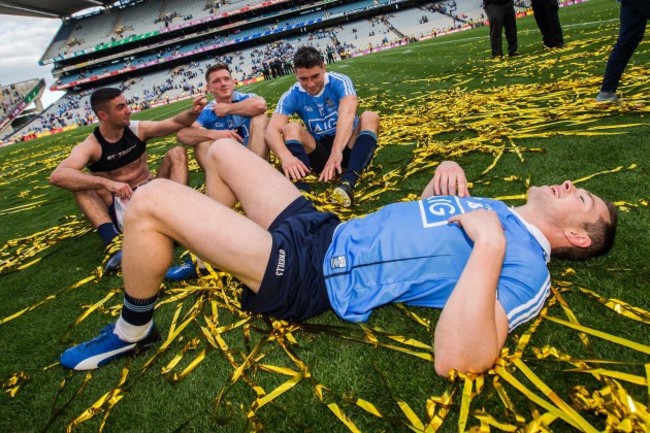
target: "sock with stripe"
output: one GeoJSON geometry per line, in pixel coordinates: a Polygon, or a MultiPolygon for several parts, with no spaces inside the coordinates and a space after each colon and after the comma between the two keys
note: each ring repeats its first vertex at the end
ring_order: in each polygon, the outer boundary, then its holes
{"type": "Polygon", "coordinates": [[[158,295],[147,299],[140,299],[134,298],[125,293],[124,298],[124,303],[121,315],[116,324],[114,333],[123,341],[134,342],[144,339],[148,334],[153,324],[153,314],[158,295]]]}

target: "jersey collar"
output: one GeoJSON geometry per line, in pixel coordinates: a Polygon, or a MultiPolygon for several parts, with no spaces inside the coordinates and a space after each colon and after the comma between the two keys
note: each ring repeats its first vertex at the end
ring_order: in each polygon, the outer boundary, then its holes
{"type": "MultiPolygon", "coordinates": [[[[319,94],[315,95],[309,95],[315,97],[320,97],[323,93],[325,89],[325,88],[329,82],[329,73],[327,72],[325,72],[324,83],[323,88],[319,94]]],[[[307,91],[303,88],[299,82],[297,83],[299,91],[307,93],[307,91]]]]}
{"type": "Polygon", "coordinates": [[[551,251],[551,246],[548,240],[538,228],[533,225],[529,223],[514,210],[514,208],[508,209],[516,216],[533,236],[543,249],[546,263],[550,263],[551,251]]]}

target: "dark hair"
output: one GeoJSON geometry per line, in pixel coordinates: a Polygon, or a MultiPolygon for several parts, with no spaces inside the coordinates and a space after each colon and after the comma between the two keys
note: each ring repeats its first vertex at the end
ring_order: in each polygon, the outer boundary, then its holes
{"type": "Polygon", "coordinates": [[[312,68],[316,66],[322,66],[324,63],[324,61],[320,51],[315,48],[308,46],[303,46],[298,49],[294,55],[293,61],[294,65],[294,68],[312,68]]]}
{"type": "Polygon", "coordinates": [[[99,111],[106,111],[107,107],[106,106],[110,101],[120,96],[123,93],[120,89],[107,87],[108,88],[101,88],[94,91],[91,95],[90,100],[90,104],[93,111],[97,116],[99,111]]]}
{"type": "Polygon", "coordinates": [[[595,223],[586,223],[583,227],[591,240],[591,244],[587,248],[573,247],[563,247],[552,249],[552,256],[565,259],[576,260],[583,260],[605,254],[611,250],[614,244],[617,226],[618,214],[617,209],[614,204],[608,201],[604,201],[607,207],[609,215],[609,223],[600,217],[595,223]]]}
{"type": "Polygon", "coordinates": [[[212,65],[206,70],[205,76],[206,84],[209,84],[209,77],[211,73],[216,71],[223,70],[227,70],[230,75],[232,73],[231,72],[228,65],[224,63],[217,63],[212,65]]]}

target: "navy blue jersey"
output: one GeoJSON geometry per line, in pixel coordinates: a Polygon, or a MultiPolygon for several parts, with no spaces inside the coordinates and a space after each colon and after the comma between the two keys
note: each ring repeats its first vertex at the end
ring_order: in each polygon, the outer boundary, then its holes
{"type": "MultiPolygon", "coordinates": [[[[250,135],[250,117],[238,115],[229,115],[222,117],[217,116],[213,111],[216,101],[211,101],[202,111],[196,121],[204,128],[212,130],[235,130],[244,140],[243,144],[247,146],[250,135]]],[[[244,93],[233,91],[232,103],[240,102],[256,95],[251,93],[244,93]]]]}
{"type": "MultiPolygon", "coordinates": [[[[333,73],[325,73],[325,82],[323,90],[317,95],[313,96],[308,94],[299,83],[295,83],[288,91],[284,93],[278,102],[275,112],[289,116],[296,114],[301,118],[310,134],[317,140],[323,137],[335,135],[338,118],[338,111],[340,100],[345,97],[351,95],[356,96],[356,92],[350,78],[342,74],[331,72],[333,73]]],[[[358,116],[355,116],[354,127],[358,125],[358,116]]]]}
{"type": "Polygon", "coordinates": [[[505,256],[497,291],[497,298],[507,314],[510,330],[536,316],[541,309],[550,289],[550,277],[547,267],[547,259],[550,255],[550,245],[540,231],[528,224],[502,202],[489,199],[470,197],[463,198],[442,196],[389,205],[363,218],[351,220],[338,226],[323,263],[323,271],[332,308],[342,319],[350,321],[367,321],[374,308],[393,302],[402,302],[410,305],[443,308],[455,286],[468,260],[473,244],[459,225],[447,223],[450,217],[479,208],[487,208],[496,212],[503,226],[507,243],[505,256]]]}

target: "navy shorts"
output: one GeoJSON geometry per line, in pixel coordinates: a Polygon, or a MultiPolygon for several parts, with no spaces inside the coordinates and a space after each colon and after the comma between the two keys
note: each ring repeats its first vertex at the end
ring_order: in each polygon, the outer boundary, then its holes
{"type": "Polygon", "coordinates": [[[255,293],[245,287],[242,294],[242,309],[256,313],[263,313],[278,319],[293,320],[305,320],[331,309],[323,274],[323,260],[332,238],[333,233],[340,220],[336,215],[317,211],[311,202],[303,197],[299,197],[286,208],[274,221],[269,228],[272,238],[272,250],[259,291],[255,293]]]}
{"type": "MultiPolygon", "coordinates": [[[[331,152],[334,139],[334,136],[326,136],[316,140],[317,149],[312,152],[308,155],[311,167],[316,173],[320,173],[324,168],[328,158],[331,152]],[[322,147],[325,152],[318,152],[318,146],[322,147]]],[[[342,167],[347,167],[349,160],[351,149],[346,145],[343,151],[342,167]]]]}

